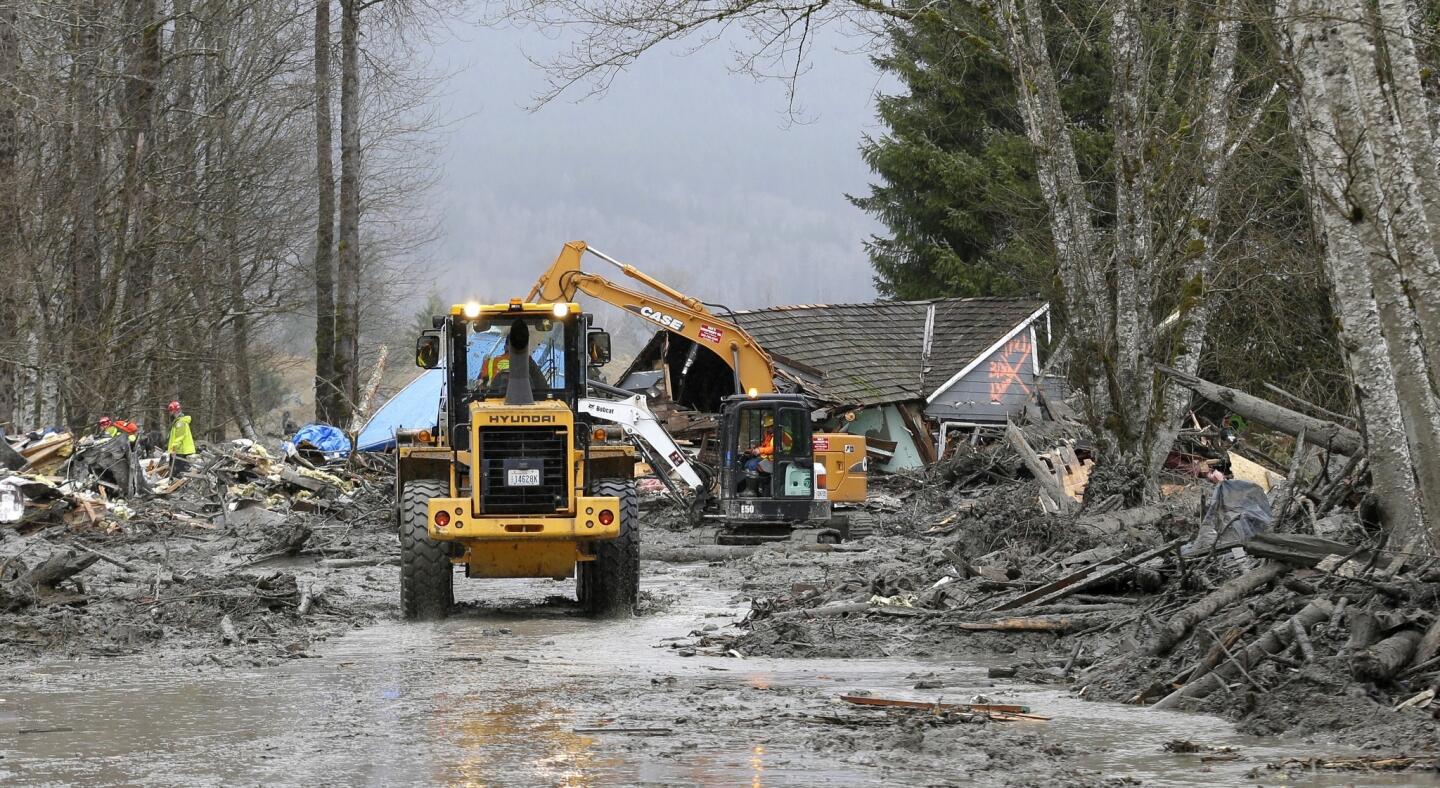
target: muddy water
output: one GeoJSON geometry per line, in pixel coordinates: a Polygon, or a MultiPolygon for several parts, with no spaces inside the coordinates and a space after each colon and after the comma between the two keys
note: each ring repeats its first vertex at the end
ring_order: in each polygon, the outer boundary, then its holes
{"type": "MultiPolygon", "coordinates": [[[[688,657],[669,645],[706,624],[723,625],[734,611],[728,594],[706,589],[702,568],[659,565],[650,569],[646,587],[660,600],[654,613],[627,621],[600,623],[578,617],[570,604],[545,599],[564,588],[544,582],[472,583],[456,587],[487,598],[463,615],[437,625],[382,624],[323,645],[321,657],[263,669],[186,668],[155,658],[37,666],[0,689],[0,784],[114,783],[167,785],[330,784],[597,785],[634,784],[780,785],[927,784],[963,781],[946,756],[908,759],[881,750],[831,749],[835,726],[817,725],[812,716],[855,714],[836,706],[832,696],[861,689],[896,698],[965,700],[979,693],[1055,717],[1049,723],[1026,723],[1072,754],[1069,763],[1105,776],[1132,776],[1149,785],[1209,785],[1240,782],[1258,763],[1338,750],[1239,736],[1217,719],[1082,702],[1058,690],[988,682],[984,663],[877,660],[795,660],[688,657]],[[1198,756],[1163,754],[1160,744],[1173,738],[1240,747],[1244,761],[1201,765],[1198,756]],[[948,684],[945,690],[913,691],[914,674],[935,674],[948,684]],[[627,733],[583,731],[607,726],[627,733]],[[67,731],[19,733],[49,727],[67,731]]],[[[1352,783],[1354,778],[1337,774],[1331,784],[1352,783]]],[[[974,735],[999,735],[994,724],[974,735]]],[[[1392,784],[1414,784],[1414,774],[1392,784]]]]}

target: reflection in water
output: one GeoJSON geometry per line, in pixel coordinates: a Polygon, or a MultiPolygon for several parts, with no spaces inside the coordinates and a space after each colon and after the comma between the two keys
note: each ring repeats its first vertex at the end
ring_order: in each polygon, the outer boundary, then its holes
{"type": "Polygon", "coordinates": [[[751,784],[752,788],[762,788],[763,784],[764,763],[763,758],[765,751],[764,745],[753,745],[751,752],[750,764],[752,771],[752,779],[751,784]]]}
{"type": "Polygon", "coordinates": [[[442,706],[437,712],[442,722],[436,727],[462,750],[454,763],[442,764],[442,780],[449,785],[480,786],[495,784],[497,776],[519,777],[526,784],[564,786],[590,786],[595,767],[606,763],[595,758],[592,749],[595,739],[571,732],[572,714],[549,703],[506,703],[497,707],[487,707],[487,698],[494,699],[494,695],[468,694],[460,698],[436,697],[442,706]]]}

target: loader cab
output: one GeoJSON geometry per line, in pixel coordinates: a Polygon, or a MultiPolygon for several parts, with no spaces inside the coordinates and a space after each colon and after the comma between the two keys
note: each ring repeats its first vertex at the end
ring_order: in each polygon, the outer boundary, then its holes
{"type": "MultiPolygon", "coordinates": [[[[435,317],[433,330],[424,332],[417,344],[417,365],[443,368],[445,377],[439,428],[453,449],[469,450],[471,403],[504,404],[507,377],[517,371],[530,377],[532,398],[537,403],[562,403],[572,410],[585,391],[587,366],[598,331],[590,330],[590,316],[573,303],[543,304],[512,302],[508,304],[478,305],[456,305],[449,314],[435,317]],[[508,358],[507,340],[518,324],[523,324],[528,338],[526,360],[508,358]],[[498,370],[496,360],[505,359],[505,369],[498,370]]],[[[608,351],[608,334],[604,339],[608,351]]]]}
{"type": "Polygon", "coordinates": [[[736,396],[727,398],[722,404],[723,414],[721,499],[727,521],[790,523],[813,519],[818,505],[829,511],[822,477],[818,477],[812,446],[810,408],[802,397],[787,395],[767,395],[752,398],[736,396]]]}

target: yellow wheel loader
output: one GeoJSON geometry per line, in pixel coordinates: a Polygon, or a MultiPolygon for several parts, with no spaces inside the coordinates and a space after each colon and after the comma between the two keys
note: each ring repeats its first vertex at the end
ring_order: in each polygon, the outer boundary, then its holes
{"type": "Polygon", "coordinates": [[[590,328],[590,318],[573,302],[537,303],[514,300],[503,304],[454,306],[417,339],[417,365],[444,369],[445,383],[434,429],[398,431],[395,495],[401,556],[401,606],[405,619],[443,618],[453,605],[453,580],[458,566],[468,578],[575,578],[578,598],[588,612],[599,615],[629,613],[637,602],[639,574],[639,511],[633,474],[636,455],[631,445],[607,443],[592,414],[581,412],[589,366],[609,361],[609,335],[590,328]]]}

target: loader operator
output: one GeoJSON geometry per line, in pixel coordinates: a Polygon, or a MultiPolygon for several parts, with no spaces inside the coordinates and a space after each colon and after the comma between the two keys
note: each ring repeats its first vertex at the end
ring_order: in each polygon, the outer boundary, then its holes
{"type": "MultiPolygon", "coordinates": [[[[529,328],[523,320],[516,319],[507,336],[505,352],[486,358],[476,382],[478,390],[490,397],[504,392],[510,369],[512,349],[529,347],[529,328]]],[[[526,352],[532,391],[541,392],[549,389],[550,385],[535,360],[526,352]]]]}

